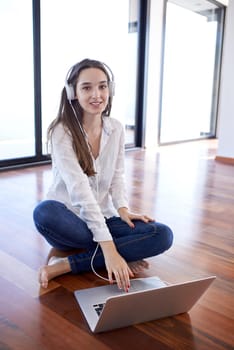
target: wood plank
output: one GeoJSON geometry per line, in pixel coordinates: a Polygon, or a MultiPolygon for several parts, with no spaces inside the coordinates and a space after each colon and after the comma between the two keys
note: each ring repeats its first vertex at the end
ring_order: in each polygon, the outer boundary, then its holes
{"type": "Polygon", "coordinates": [[[15,350],[19,350],[19,348],[25,350],[31,350],[33,349],[38,350],[42,350],[41,345],[35,344],[35,340],[26,335],[19,327],[17,324],[12,322],[8,319],[1,316],[0,319],[0,349],[3,350],[8,350],[10,349],[15,350]]]}
{"type": "Polygon", "coordinates": [[[48,289],[44,289],[40,287],[38,280],[38,272],[32,269],[12,256],[9,255],[0,250],[0,276],[8,281],[12,283],[19,288],[25,291],[28,295],[32,297],[36,297],[48,292],[58,287],[60,285],[54,281],[51,282],[48,289]]]}
{"type": "Polygon", "coordinates": [[[215,160],[225,164],[234,165],[234,158],[228,157],[216,156],[215,160]]]}

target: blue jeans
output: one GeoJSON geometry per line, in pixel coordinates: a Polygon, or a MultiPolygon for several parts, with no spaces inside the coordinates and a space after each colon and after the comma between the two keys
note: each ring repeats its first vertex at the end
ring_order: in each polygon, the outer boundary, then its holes
{"type": "MultiPolygon", "coordinates": [[[[76,248],[82,248],[86,250],[78,254],[68,256],[72,272],[75,274],[91,270],[91,259],[98,243],[93,241],[93,236],[86,223],[66,207],[63,203],[52,200],[44,200],[34,210],[33,216],[35,225],[37,229],[52,246],[62,251],[70,250],[76,248]]],[[[135,261],[154,256],[162,253],[171,247],[173,240],[173,234],[170,228],[163,224],[156,222],[145,223],[139,220],[134,220],[135,228],[132,228],[118,217],[112,217],[105,220],[110,231],[117,249],[121,256],[128,262],[135,261]]],[[[95,256],[94,263],[94,268],[99,269],[105,267],[105,263],[101,248],[99,247],[95,256]]]]}

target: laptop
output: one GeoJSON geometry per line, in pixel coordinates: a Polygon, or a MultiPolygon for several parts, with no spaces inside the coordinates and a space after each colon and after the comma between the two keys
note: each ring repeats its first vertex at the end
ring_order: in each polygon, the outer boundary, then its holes
{"type": "Polygon", "coordinates": [[[210,277],[203,278],[176,284],[168,284],[157,277],[150,277],[134,279],[131,280],[131,286],[128,293],[118,289],[117,284],[78,290],[74,292],[75,297],[87,321],[92,332],[97,333],[124,327],[184,313],[189,311],[208,288],[216,277],[211,275],[210,277]]]}

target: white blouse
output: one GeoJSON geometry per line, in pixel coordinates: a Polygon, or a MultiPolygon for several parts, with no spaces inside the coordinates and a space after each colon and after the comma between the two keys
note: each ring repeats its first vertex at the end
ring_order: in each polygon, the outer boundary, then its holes
{"type": "Polygon", "coordinates": [[[94,241],[102,241],[113,240],[106,223],[104,217],[108,218],[114,216],[118,216],[117,210],[121,207],[128,207],[125,187],[124,174],[124,130],[122,125],[118,120],[108,117],[103,117],[103,125],[99,156],[94,160],[93,158],[96,174],[95,176],[89,177],[84,173],[78,161],[72,146],[72,140],[69,132],[65,130],[62,124],[57,125],[52,134],[51,150],[53,177],[53,181],[46,198],[59,201],[63,203],[78,216],[86,222],[93,235],[94,241]]]}

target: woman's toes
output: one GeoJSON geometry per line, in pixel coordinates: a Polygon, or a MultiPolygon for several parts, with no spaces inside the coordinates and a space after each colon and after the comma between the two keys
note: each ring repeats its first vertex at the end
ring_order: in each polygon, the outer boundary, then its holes
{"type": "Polygon", "coordinates": [[[129,266],[133,273],[137,273],[136,274],[141,272],[145,269],[148,269],[149,267],[149,263],[147,261],[143,260],[138,260],[140,261],[136,261],[129,263],[129,266]]]}
{"type": "Polygon", "coordinates": [[[143,260],[142,259],[141,264],[144,269],[148,269],[149,267],[149,263],[147,261],[143,260]]]}
{"type": "Polygon", "coordinates": [[[43,288],[47,288],[48,286],[48,274],[46,269],[46,265],[45,267],[42,267],[39,271],[39,282],[43,288]]]}

